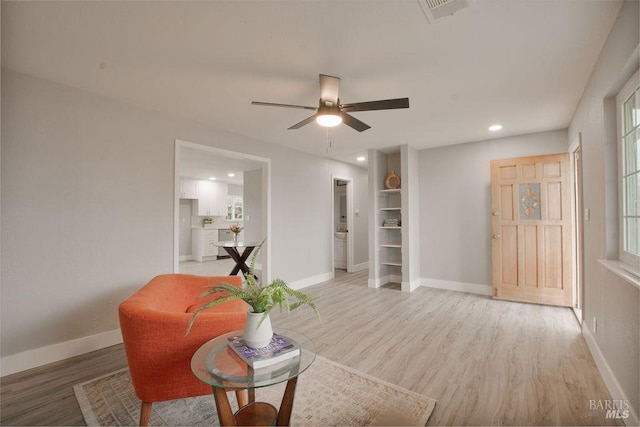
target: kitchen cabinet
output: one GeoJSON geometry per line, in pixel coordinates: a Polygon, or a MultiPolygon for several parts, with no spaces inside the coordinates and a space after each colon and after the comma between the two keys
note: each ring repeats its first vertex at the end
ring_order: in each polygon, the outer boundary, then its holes
{"type": "MultiPolygon", "coordinates": [[[[218,241],[223,242],[233,241],[234,239],[234,233],[229,229],[222,229],[218,230],[218,241]]],[[[229,256],[225,249],[223,248],[218,248],[218,256],[229,256]]]]}
{"type": "Polygon", "coordinates": [[[198,182],[198,216],[226,216],[228,209],[228,184],[204,180],[198,182]]]}
{"type": "Polygon", "coordinates": [[[217,257],[219,248],[217,245],[218,241],[218,230],[214,229],[192,229],[192,255],[194,259],[199,262],[202,262],[205,257],[217,257]]]}
{"type": "Polygon", "coordinates": [[[198,199],[198,180],[186,179],[180,178],[180,199],[198,199]]]}

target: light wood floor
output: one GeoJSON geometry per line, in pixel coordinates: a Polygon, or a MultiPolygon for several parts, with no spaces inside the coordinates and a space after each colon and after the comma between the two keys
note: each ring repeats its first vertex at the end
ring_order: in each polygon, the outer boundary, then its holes
{"type": "MultiPolygon", "coordinates": [[[[436,408],[429,421],[428,425],[605,425],[613,422],[589,412],[589,400],[602,400],[611,398],[595,366],[572,312],[568,309],[498,301],[482,296],[425,288],[420,288],[409,294],[392,288],[369,289],[366,285],[366,272],[351,274],[339,273],[335,280],[305,289],[318,297],[317,304],[323,319],[317,322],[309,309],[298,310],[287,317],[274,313],[273,320],[275,327],[296,329],[314,339],[320,355],[437,400],[436,408]]],[[[0,425],[84,425],[72,391],[72,385],[126,366],[123,347],[119,345],[71,359],[2,378],[0,425]]]]}

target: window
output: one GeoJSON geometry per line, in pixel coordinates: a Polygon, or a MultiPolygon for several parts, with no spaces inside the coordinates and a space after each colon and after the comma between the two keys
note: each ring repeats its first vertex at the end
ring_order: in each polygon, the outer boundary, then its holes
{"type": "Polygon", "coordinates": [[[618,111],[620,155],[619,171],[621,176],[620,187],[621,207],[620,242],[620,260],[635,267],[640,266],[640,97],[638,72],[637,71],[620,92],[617,98],[618,111]]]}
{"type": "Polygon", "coordinates": [[[241,196],[229,195],[228,198],[228,210],[226,218],[228,220],[243,220],[243,199],[241,196]]]}

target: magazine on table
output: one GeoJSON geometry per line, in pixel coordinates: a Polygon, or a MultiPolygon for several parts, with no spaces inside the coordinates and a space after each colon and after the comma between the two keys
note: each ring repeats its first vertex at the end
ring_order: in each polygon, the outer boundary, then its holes
{"type": "Polygon", "coordinates": [[[299,346],[291,340],[281,335],[274,333],[270,344],[265,347],[259,348],[254,348],[248,347],[242,335],[228,337],[228,341],[229,347],[249,365],[253,368],[259,368],[275,364],[296,356],[300,354],[299,346]]]}

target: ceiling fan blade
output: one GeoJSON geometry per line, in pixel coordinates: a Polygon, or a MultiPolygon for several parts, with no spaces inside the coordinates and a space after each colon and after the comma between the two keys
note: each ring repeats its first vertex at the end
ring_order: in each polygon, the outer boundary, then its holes
{"type": "Polygon", "coordinates": [[[320,97],[321,101],[328,101],[332,102],[334,106],[338,105],[339,90],[340,82],[340,78],[321,74],[319,75],[320,83],[320,97]]]}
{"type": "Polygon", "coordinates": [[[285,104],[267,102],[253,101],[252,101],[251,105],[270,106],[280,107],[291,108],[304,109],[316,111],[318,107],[300,106],[301,105],[285,104]]]}
{"type": "Polygon", "coordinates": [[[374,101],[346,104],[340,106],[340,109],[345,112],[363,111],[382,110],[394,109],[409,108],[409,98],[396,98],[398,99],[393,99],[374,101]]]}
{"type": "Polygon", "coordinates": [[[312,122],[316,119],[317,114],[315,114],[300,122],[295,124],[292,126],[288,128],[288,130],[297,129],[298,129],[312,122]]]}
{"type": "Polygon", "coordinates": [[[341,115],[344,124],[345,124],[360,132],[364,131],[370,128],[370,126],[363,122],[350,115],[343,112],[342,111],[341,115]]]}

